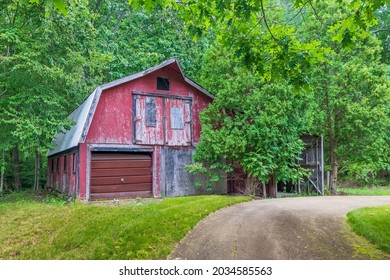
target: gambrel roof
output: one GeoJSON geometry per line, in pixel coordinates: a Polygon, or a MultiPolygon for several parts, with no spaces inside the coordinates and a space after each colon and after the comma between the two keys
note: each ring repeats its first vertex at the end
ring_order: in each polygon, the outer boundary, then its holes
{"type": "Polygon", "coordinates": [[[185,76],[176,57],[174,57],[146,70],[134,74],[99,86],[93,91],[83,103],[67,117],[76,123],[68,130],[59,132],[54,139],[54,147],[48,151],[47,156],[51,156],[73,148],[78,146],[78,144],[84,142],[88,132],[94,114],[102,92],[113,87],[126,83],[145,76],[164,67],[171,67],[178,71],[183,78],[185,82],[198,90],[202,93],[213,99],[216,98],[195,82],[185,76]]]}

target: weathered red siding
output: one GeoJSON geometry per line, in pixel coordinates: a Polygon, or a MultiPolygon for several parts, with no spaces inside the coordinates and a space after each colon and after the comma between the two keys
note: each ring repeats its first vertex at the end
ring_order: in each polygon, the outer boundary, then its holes
{"type": "Polygon", "coordinates": [[[89,169],[87,174],[87,163],[90,159],[90,153],[87,148],[87,144],[82,142],[79,146],[79,159],[80,157],[79,164],[79,198],[83,200],[87,199],[87,175],[90,175],[89,174],[89,169]]]}
{"type": "Polygon", "coordinates": [[[93,118],[88,134],[86,143],[107,143],[130,144],[132,140],[133,129],[131,119],[132,121],[132,95],[130,85],[123,85],[107,90],[102,93],[93,118]]]}
{"type": "Polygon", "coordinates": [[[77,173],[77,164],[78,160],[77,153],[71,153],[65,154],[55,157],[49,159],[49,177],[48,175],[49,184],[54,187],[58,190],[70,196],[76,196],[77,178],[78,174],[77,173]],[[73,168],[73,157],[75,157],[75,168],[73,168]]]}
{"type": "Polygon", "coordinates": [[[191,111],[191,107],[190,102],[186,100],[176,99],[166,99],[166,105],[165,103],[166,113],[166,144],[170,146],[189,146],[192,144],[191,133],[192,128],[191,111]],[[174,112],[179,112],[178,115],[182,115],[182,119],[180,121],[174,120],[174,112]],[[173,124],[176,123],[183,122],[182,128],[175,128],[173,124]]]}
{"type": "Polygon", "coordinates": [[[135,118],[135,130],[136,128],[134,143],[143,145],[141,144],[164,145],[164,126],[164,120],[163,118],[164,114],[163,109],[164,103],[164,99],[161,97],[152,97],[140,95],[135,95],[133,99],[134,104],[133,107],[135,118]],[[155,102],[155,126],[149,126],[145,120],[146,108],[146,104],[148,100],[153,98],[155,102]]]}
{"type": "MultiPolygon", "coordinates": [[[[199,118],[199,112],[205,108],[212,100],[197,90],[176,77],[175,73],[161,70],[156,73],[152,73],[144,77],[128,83],[120,85],[114,88],[104,91],[101,95],[99,103],[96,109],[92,123],[88,133],[87,143],[133,144],[133,91],[188,97],[192,99],[192,117],[193,143],[199,142],[201,129],[199,118]],[[156,78],[160,76],[168,77],[170,80],[170,91],[156,90],[156,78]]],[[[157,127],[146,127],[143,122],[137,128],[139,129],[137,136],[142,133],[143,137],[137,141],[137,144],[153,145],[158,145],[162,144],[163,132],[162,120],[163,110],[162,98],[156,97],[157,119],[157,127]]],[[[186,125],[185,134],[170,130],[170,119],[169,108],[174,106],[183,107],[185,115],[185,121],[189,121],[190,114],[188,105],[184,105],[185,100],[179,100],[166,98],[167,126],[168,139],[169,145],[181,146],[188,140],[190,132],[189,126],[186,125]]],[[[140,96],[140,101],[137,106],[141,115],[145,107],[145,96],[140,96]]],[[[136,117],[141,118],[140,114],[136,117]]]]}
{"type": "Polygon", "coordinates": [[[161,192],[161,150],[160,146],[178,146],[193,149],[192,144],[200,141],[200,130],[199,111],[203,110],[213,100],[186,83],[181,75],[169,69],[162,69],[130,82],[125,83],[109,89],[102,92],[87,136],[84,144],[80,144],[80,165],[80,197],[88,197],[90,182],[90,168],[89,164],[91,151],[87,146],[94,145],[116,145],[115,147],[125,147],[130,149],[140,146],[154,146],[152,154],[153,168],[153,194],[158,197],[161,192]],[[147,126],[145,120],[146,99],[151,97],[155,99],[156,111],[156,126],[147,126]],[[171,108],[175,108],[183,111],[183,129],[172,129],[171,108]],[[170,84],[170,91],[156,90],[156,83],[157,77],[169,78],[170,84]]]}

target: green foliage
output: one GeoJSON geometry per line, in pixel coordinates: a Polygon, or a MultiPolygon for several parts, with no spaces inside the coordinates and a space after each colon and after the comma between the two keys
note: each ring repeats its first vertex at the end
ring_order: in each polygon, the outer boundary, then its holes
{"type": "Polygon", "coordinates": [[[54,203],[49,204],[34,202],[15,203],[0,201],[0,222],[3,228],[0,232],[0,255],[2,259],[75,259],[80,260],[95,259],[165,259],[175,246],[198,222],[209,214],[223,207],[248,200],[249,198],[224,196],[197,196],[193,197],[172,198],[161,200],[150,200],[142,204],[131,203],[119,206],[74,204],[59,206],[54,203]]]}
{"type": "MultiPolygon", "coordinates": [[[[280,21],[278,16],[283,15],[283,8],[294,8],[294,13],[298,14],[308,7],[313,11],[318,21],[322,20],[317,14],[315,6],[324,3],[324,1],[304,1],[300,0],[288,1],[255,0],[245,1],[240,0],[224,1],[220,0],[208,1],[198,1],[186,0],[178,2],[174,0],[161,0],[157,1],[143,0],[129,0],[129,4],[136,9],[143,9],[149,11],[158,7],[165,7],[176,9],[188,26],[189,31],[196,35],[200,34],[205,30],[213,29],[221,39],[230,45],[236,46],[246,58],[246,65],[259,67],[259,71],[264,71],[264,78],[276,77],[286,77],[297,84],[304,82],[301,74],[316,60],[322,60],[327,50],[322,48],[315,39],[303,45],[297,38],[290,22],[280,21]],[[259,26],[263,27],[259,34],[258,30],[259,26]]],[[[378,23],[375,12],[389,2],[385,0],[368,1],[360,0],[347,1],[338,0],[334,1],[326,1],[326,4],[343,6],[345,11],[342,17],[327,27],[334,32],[333,40],[344,46],[351,46],[353,38],[365,38],[368,33],[366,29],[378,23]]]]}
{"type": "Polygon", "coordinates": [[[85,98],[96,85],[142,70],[173,56],[177,56],[187,74],[197,79],[219,99],[203,116],[205,143],[222,140],[212,148],[199,146],[198,159],[204,156],[209,165],[192,167],[210,176],[210,170],[223,169],[230,172],[237,165],[253,172],[254,177],[264,178],[275,171],[279,180],[296,179],[302,175],[302,171],[294,172],[295,152],[300,150],[299,135],[304,132],[333,135],[337,144],[333,154],[339,156],[341,173],[368,181],[373,180],[380,170],[389,170],[389,87],[388,82],[389,70],[378,61],[387,62],[389,17],[387,0],[319,1],[234,0],[228,1],[217,0],[211,1],[138,0],[122,1],[76,0],[67,1],[57,0],[9,0],[0,2],[0,150],[6,153],[0,160],[1,170],[5,171],[6,182],[10,180],[13,170],[10,150],[19,145],[24,179],[32,176],[24,172],[33,169],[32,160],[38,153],[44,154],[51,144],[51,138],[59,128],[71,125],[65,118],[85,98]],[[370,33],[380,39],[380,44],[370,33]]]}
{"type": "Polygon", "coordinates": [[[185,70],[187,75],[194,74],[200,68],[199,59],[202,55],[206,42],[205,40],[200,40],[196,43],[185,35],[186,31],[184,24],[179,19],[175,11],[169,10],[162,12],[160,8],[152,10],[147,13],[143,11],[134,11],[128,7],[126,3],[119,3],[112,1],[106,1],[98,6],[94,25],[98,28],[99,36],[98,44],[100,49],[110,52],[113,56],[113,60],[108,64],[109,70],[106,76],[107,81],[120,78],[127,75],[144,70],[165,60],[174,56],[178,57],[182,66],[185,70]]]}
{"type": "Polygon", "coordinates": [[[373,26],[377,23],[377,19],[374,12],[387,3],[385,2],[387,1],[381,0],[370,1],[366,3],[358,0],[348,1],[339,0],[337,2],[344,6],[346,12],[343,17],[343,21],[339,21],[328,29],[332,32],[336,31],[332,39],[340,43],[344,46],[351,46],[353,43],[353,39],[360,38],[366,38],[370,33],[366,30],[370,27],[373,26]]]}
{"type": "Polygon", "coordinates": [[[224,55],[229,52],[223,47],[212,50],[205,57],[206,65],[202,80],[203,84],[209,87],[218,96],[214,101],[201,115],[202,130],[201,141],[197,146],[194,158],[197,163],[187,170],[202,172],[218,172],[222,170],[226,172],[231,172],[238,167],[248,174],[264,183],[268,182],[271,175],[275,173],[278,181],[295,181],[303,175],[297,167],[296,161],[299,153],[303,149],[303,144],[299,137],[310,125],[310,118],[307,114],[307,101],[311,98],[302,91],[298,91],[286,82],[265,83],[254,73],[240,66],[238,57],[231,55],[224,55]]]}
{"type": "Polygon", "coordinates": [[[374,244],[379,248],[388,253],[390,253],[390,231],[388,230],[390,227],[390,206],[383,206],[381,207],[376,207],[364,208],[353,211],[347,214],[347,220],[348,222],[356,233],[366,238],[374,244]]]}
{"type": "Polygon", "coordinates": [[[204,186],[209,193],[213,190],[213,183],[219,182],[221,179],[221,173],[215,170],[217,166],[214,166],[211,168],[199,162],[195,162],[195,163],[187,165],[186,167],[186,171],[191,173],[198,174],[197,179],[198,180],[194,183],[194,187],[197,188],[204,186]]]}
{"type": "MultiPolygon", "coordinates": [[[[61,14],[68,14],[67,7],[68,9],[68,5],[67,2],[69,1],[61,0],[46,0],[42,1],[38,0],[29,0],[29,2],[38,4],[41,2],[43,2],[46,11],[46,15],[49,16],[52,11],[57,11],[61,14]]],[[[21,2],[22,2],[22,0],[18,1],[21,2]]]]}
{"type": "MultiPolygon", "coordinates": [[[[8,153],[17,146],[20,153],[21,169],[30,171],[22,175],[22,180],[26,187],[32,185],[32,173],[36,168],[31,164],[36,156],[44,155],[51,146],[53,137],[59,129],[66,129],[72,123],[65,117],[73,111],[97,85],[143,70],[173,56],[177,56],[187,74],[195,74],[200,67],[199,63],[204,49],[207,45],[207,40],[199,40],[197,45],[185,35],[185,27],[172,10],[162,13],[161,9],[155,9],[149,13],[133,11],[126,2],[83,0],[59,1],[55,0],[41,1],[15,1],[9,0],[0,2],[0,45],[5,46],[0,51],[0,151],[5,151],[5,160],[1,159],[2,171],[6,165],[6,185],[12,188],[13,163],[8,153]]],[[[41,162],[41,170],[46,170],[45,162],[41,162]]]]}
{"type": "MultiPolygon", "coordinates": [[[[268,181],[269,176],[275,172],[279,180],[296,180],[302,175],[293,163],[299,149],[298,136],[305,132],[328,136],[327,143],[332,139],[332,146],[328,150],[335,160],[331,166],[339,165],[341,173],[368,181],[376,177],[378,171],[389,169],[389,107],[389,85],[384,66],[380,62],[380,49],[377,40],[364,29],[376,22],[373,17],[357,21],[348,19],[357,2],[346,4],[315,2],[309,10],[302,1],[298,6],[302,8],[297,15],[294,10],[268,5],[273,12],[269,19],[275,24],[266,32],[265,20],[248,15],[239,7],[232,8],[235,12],[220,18],[221,22],[215,32],[217,45],[206,54],[201,82],[218,97],[202,117],[203,131],[202,140],[197,149],[196,160],[208,163],[208,169],[221,169],[229,172],[238,166],[262,180],[268,181]],[[337,35],[347,41],[340,45],[335,43],[337,35]],[[346,40],[346,32],[351,36],[346,40]],[[299,112],[299,117],[291,112],[299,112]],[[292,25],[291,18],[296,18],[292,25]]],[[[378,9],[377,3],[370,8],[378,9]]]]}
{"type": "Polygon", "coordinates": [[[318,25],[315,20],[308,20],[301,25],[302,36],[321,38],[322,45],[330,47],[334,50],[327,54],[327,63],[319,64],[312,68],[310,83],[317,100],[317,126],[322,134],[326,134],[329,145],[329,154],[337,159],[341,174],[368,182],[376,178],[379,171],[384,170],[389,170],[390,140],[390,86],[385,67],[381,62],[381,48],[379,42],[374,36],[366,34],[365,39],[352,38],[353,44],[347,49],[336,46],[331,38],[335,35],[326,27],[344,16],[345,8],[338,6],[318,5],[317,10],[318,14],[324,21],[322,26],[318,25]],[[307,29],[313,30],[313,35],[302,32],[307,29]],[[331,138],[334,143],[329,143],[331,138]]]}
{"type": "MultiPolygon", "coordinates": [[[[86,5],[89,1],[83,0],[68,1],[67,14],[61,14],[54,12],[47,14],[47,7],[36,2],[32,3],[25,1],[3,1],[0,5],[0,28],[1,32],[0,45],[4,46],[0,51],[0,125],[4,140],[0,145],[0,149],[9,150],[17,146],[22,155],[22,159],[35,159],[35,186],[38,187],[39,168],[41,155],[46,153],[51,144],[53,136],[62,127],[67,128],[71,123],[65,118],[85,97],[91,89],[91,85],[96,86],[97,82],[101,81],[103,71],[110,57],[100,51],[95,47],[94,40],[97,34],[91,23],[92,16],[86,5]]],[[[54,1],[55,6],[60,1],[54,1]]]]}
{"type": "Polygon", "coordinates": [[[370,29],[373,34],[380,40],[382,48],[382,62],[387,64],[388,66],[390,62],[390,9],[389,5],[386,5],[377,10],[376,14],[378,19],[378,23],[370,29]]]}
{"type": "Polygon", "coordinates": [[[344,64],[342,68],[338,68],[338,73],[337,78],[332,81],[332,94],[336,94],[339,96],[332,100],[331,105],[333,109],[335,121],[334,127],[338,143],[336,152],[343,161],[343,167],[340,171],[344,171],[360,179],[369,180],[373,177],[381,170],[390,170],[390,163],[389,159],[390,151],[390,137],[389,133],[390,129],[390,85],[386,77],[383,65],[378,64],[378,61],[368,59],[363,56],[374,49],[367,44],[361,50],[359,54],[350,54],[350,60],[344,64]]]}

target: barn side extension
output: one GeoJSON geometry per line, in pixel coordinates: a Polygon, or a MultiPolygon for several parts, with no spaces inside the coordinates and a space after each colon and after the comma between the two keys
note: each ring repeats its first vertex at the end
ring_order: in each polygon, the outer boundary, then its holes
{"type": "MultiPolygon", "coordinates": [[[[304,190],[310,193],[311,190],[319,194],[324,195],[324,156],[323,137],[317,136],[303,135],[302,139],[305,145],[304,150],[300,156],[301,160],[299,161],[299,165],[309,171],[310,175],[296,185],[296,190],[299,194],[304,190]]],[[[278,189],[278,191],[283,191],[282,189],[278,189]]]]}
{"type": "MultiPolygon", "coordinates": [[[[276,185],[271,175],[267,186],[257,185],[252,188],[257,195],[263,196],[265,191],[267,196],[276,197],[282,193],[300,193],[305,192],[310,193],[315,192],[320,195],[324,195],[324,161],[323,138],[320,136],[304,135],[300,137],[304,144],[304,148],[302,152],[299,156],[300,160],[297,162],[299,166],[307,170],[309,175],[297,183],[290,182],[284,183],[279,181],[276,185]]],[[[245,194],[248,190],[248,186],[251,182],[247,180],[248,176],[240,168],[236,168],[233,173],[228,176],[228,193],[241,193],[245,194]]]]}

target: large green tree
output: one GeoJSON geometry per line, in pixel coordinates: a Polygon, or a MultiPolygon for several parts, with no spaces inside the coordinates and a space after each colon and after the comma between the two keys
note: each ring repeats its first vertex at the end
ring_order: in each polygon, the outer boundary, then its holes
{"type": "Polygon", "coordinates": [[[367,181],[376,177],[379,171],[390,171],[390,110],[390,86],[386,71],[386,67],[381,61],[383,57],[381,42],[373,35],[368,34],[363,38],[351,37],[351,45],[346,49],[335,43],[332,39],[337,31],[328,28],[344,16],[345,7],[337,5],[328,5],[324,3],[316,6],[317,14],[322,20],[321,26],[314,20],[310,11],[305,12],[305,19],[300,24],[301,36],[308,40],[318,39],[323,46],[329,47],[332,51],[328,53],[326,62],[318,64],[312,68],[309,80],[317,100],[316,114],[318,121],[318,127],[326,137],[328,145],[329,164],[331,168],[331,191],[335,193],[337,184],[339,173],[367,181]],[[312,30],[309,34],[306,30],[312,30]]]}
{"type": "MultiPolygon", "coordinates": [[[[273,7],[273,13],[268,19],[286,26],[283,31],[273,29],[267,31],[267,27],[255,21],[247,21],[241,24],[231,20],[232,26],[219,28],[221,35],[229,35],[221,40],[227,46],[226,41],[234,42],[217,57],[207,58],[215,64],[203,69],[207,73],[204,84],[217,94],[218,98],[202,118],[204,127],[202,141],[197,148],[196,160],[209,163],[211,168],[216,167],[231,171],[231,166],[238,165],[251,175],[256,175],[262,181],[274,173],[277,180],[295,179],[293,162],[300,147],[297,142],[301,133],[309,131],[325,136],[331,169],[331,192],[335,192],[340,172],[360,179],[368,180],[374,178],[381,170],[389,171],[390,140],[389,113],[389,82],[385,72],[386,68],[381,62],[381,48],[377,39],[366,30],[356,28],[350,31],[347,26],[340,34],[341,29],[348,25],[343,19],[348,19],[349,6],[342,6],[339,2],[327,3],[323,2],[301,9],[298,13],[289,5],[273,7]],[[293,93],[291,85],[299,86],[296,90],[306,97],[298,99],[293,93]],[[295,116],[282,104],[290,98],[288,105],[292,111],[299,112],[301,116],[295,116]],[[227,53],[235,53],[228,64],[223,57],[227,53]],[[319,52],[312,52],[312,46],[323,47],[319,52]],[[317,120],[314,126],[310,125],[310,117],[317,120]],[[252,92],[255,87],[257,94],[248,94],[248,87],[252,92]],[[248,84],[249,76],[256,81],[248,84]],[[273,126],[283,134],[272,131],[273,126]],[[254,130],[261,131],[252,138],[254,130]],[[253,107],[259,101],[263,106],[253,107]],[[284,145],[292,146],[288,152],[284,145]],[[289,92],[288,97],[280,93],[289,92]],[[220,70],[213,73],[213,67],[220,70]],[[266,143],[274,143],[272,147],[266,143]],[[282,164],[280,158],[285,159],[282,164]],[[260,170],[264,173],[255,173],[260,170]]],[[[191,170],[207,171],[204,167],[197,165],[191,170]]]]}
{"type": "MultiPolygon", "coordinates": [[[[261,45],[265,42],[258,42],[258,47],[267,50],[277,58],[277,66],[286,65],[285,60],[289,52],[298,52],[307,62],[309,54],[318,55],[317,43],[301,45],[297,42],[285,21],[282,23],[274,19],[273,15],[277,7],[286,7],[295,8],[290,13],[292,21],[303,9],[311,9],[317,20],[322,21],[316,10],[315,6],[322,3],[343,6],[345,11],[342,16],[329,27],[336,31],[332,39],[347,47],[354,37],[364,38],[368,34],[367,29],[378,22],[375,12],[385,5],[390,3],[390,0],[330,0],[326,1],[320,0],[240,0],[222,0],[202,1],[184,0],[180,1],[172,0],[129,0],[130,4],[137,9],[151,10],[157,7],[165,7],[177,10],[193,33],[198,33],[211,28],[223,30],[223,39],[233,45],[242,45],[241,50],[251,57],[251,48],[246,47],[245,37],[249,36],[254,25],[262,26],[274,44],[261,45]],[[248,31],[248,25],[252,25],[248,31]]],[[[263,61],[254,62],[259,66],[263,61]]]]}
{"type": "MultiPolygon", "coordinates": [[[[19,155],[26,160],[35,159],[34,183],[32,185],[37,189],[40,185],[42,155],[50,146],[52,137],[59,128],[67,124],[66,117],[84,98],[86,94],[99,78],[98,72],[103,71],[107,57],[97,51],[94,47],[94,40],[96,32],[90,23],[92,16],[86,8],[87,1],[81,0],[69,1],[68,12],[67,16],[54,13],[46,14],[44,6],[26,2],[28,1],[1,1],[0,12],[0,27],[1,33],[0,42],[2,46],[0,60],[0,123],[4,132],[3,150],[9,150],[12,146],[14,164],[19,165],[19,155]],[[92,69],[96,73],[88,76],[92,69]]],[[[13,170],[16,177],[19,177],[19,167],[13,170]]],[[[19,187],[20,178],[15,178],[15,186],[19,187]]]]}
{"type": "Polygon", "coordinates": [[[188,171],[208,174],[213,180],[221,170],[230,173],[236,170],[243,170],[248,176],[245,183],[245,193],[253,194],[258,191],[260,184],[264,187],[273,176],[275,184],[281,181],[288,182],[292,181],[297,182],[305,173],[298,165],[298,156],[303,148],[303,143],[300,139],[301,135],[308,132],[312,125],[311,106],[314,101],[310,92],[294,86],[290,80],[264,78],[255,68],[251,69],[243,66],[242,58],[236,56],[235,52],[221,44],[217,45],[210,49],[204,58],[204,65],[201,78],[202,84],[212,91],[217,97],[211,105],[201,114],[202,130],[201,140],[196,149],[195,159],[196,163],[188,167],[188,171]]]}
{"type": "MultiPolygon", "coordinates": [[[[298,14],[307,7],[311,9],[319,22],[322,22],[315,8],[316,4],[326,3],[331,5],[336,4],[346,7],[342,18],[340,18],[329,27],[337,31],[332,39],[345,46],[350,44],[353,37],[363,38],[368,34],[367,29],[378,22],[376,11],[380,10],[385,4],[390,4],[390,0],[330,0],[326,1],[318,0],[229,0],[198,1],[190,0],[128,0],[129,4],[136,9],[150,12],[156,9],[163,9],[169,11],[176,10],[187,25],[187,29],[194,34],[213,28],[224,30],[223,37],[228,42],[235,45],[242,45],[241,51],[246,53],[248,58],[252,58],[252,48],[247,46],[245,38],[252,31],[247,29],[248,23],[263,26],[274,44],[261,45],[265,42],[258,42],[258,47],[267,48],[275,61],[275,65],[286,66],[289,54],[299,53],[302,59],[306,64],[310,59],[311,54],[315,56],[321,53],[316,42],[303,45],[296,41],[290,29],[286,27],[286,21],[282,24],[272,18],[276,6],[294,7],[294,13],[298,14]]],[[[48,11],[57,10],[63,13],[67,13],[67,0],[29,0],[36,3],[44,3],[48,11]]],[[[92,1],[97,8],[103,1],[92,1]]],[[[254,62],[258,66],[264,63],[263,59],[254,62]]],[[[119,22],[126,13],[121,13],[117,18],[119,22]]],[[[291,21],[296,17],[292,13],[291,21]]],[[[296,65],[298,71],[305,68],[300,68],[296,65]]],[[[293,76],[297,72],[290,71],[293,76]]],[[[289,67],[279,67],[281,69],[289,67]]]]}

